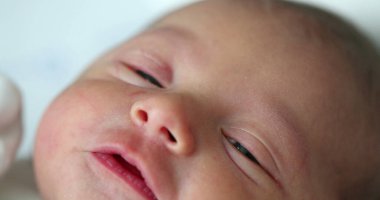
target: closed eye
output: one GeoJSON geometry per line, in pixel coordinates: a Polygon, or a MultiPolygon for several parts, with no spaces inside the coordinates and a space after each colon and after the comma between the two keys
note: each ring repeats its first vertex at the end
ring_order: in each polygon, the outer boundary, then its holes
{"type": "Polygon", "coordinates": [[[241,143],[232,138],[228,137],[227,138],[228,142],[237,149],[237,150],[251,161],[259,165],[260,165],[260,164],[254,155],[246,149],[241,143]]]}
{"type": "Polygon", "coordinates": [[[136,74],[137,74],[142,78],[152,84],[160,88],[164,88],[163,86],[156,78],[145,72],[140,70],[134,70],[136,74]]]}

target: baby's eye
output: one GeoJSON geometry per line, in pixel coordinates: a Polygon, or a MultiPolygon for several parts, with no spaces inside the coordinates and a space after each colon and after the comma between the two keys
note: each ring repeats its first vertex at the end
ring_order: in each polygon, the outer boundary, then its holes
{"type": "Polygon", "coordinates": [[[149,74],[146,73],[146,72],[139,70],[134,70],[136,74],[138,74],[140,77],[154,85],[160,88],[163,88],[162,84],[154,77],[149,74]]]}
{"type": "Polygon", "coordinates": [[[227,137],[228,142],[230,143],[241,153],[253,162],[259,165],[260,165],[260,164],[256,158],[239,142],[234,139],[233,139],[229,137],[227,137]]]}

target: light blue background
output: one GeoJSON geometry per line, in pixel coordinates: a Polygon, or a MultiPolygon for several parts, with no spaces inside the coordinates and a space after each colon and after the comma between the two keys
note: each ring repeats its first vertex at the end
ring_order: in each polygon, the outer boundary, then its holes
{"type": "MultiPolygon", "coordinates": [[[[0,73],[4,73],[15,81],[22,91],[24,98],[24,139],[18,157],[25,157],[31,154],[34,135],[38,122],[44,110],[52,98],[56,95],[80,73],[89,62],[106,50],[136,33],[154,19],[166,12],[193,0],[61,0],[0,0],[0,73]]],[[[380,1],[376,0],[298,0],[312,3],[329,9],[351,20],[361,28],[380,46],[380,1]]]]}

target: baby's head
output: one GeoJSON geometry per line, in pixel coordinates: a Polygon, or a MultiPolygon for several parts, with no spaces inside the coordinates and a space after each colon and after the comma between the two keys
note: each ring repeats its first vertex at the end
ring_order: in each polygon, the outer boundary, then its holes
{"type": "Polygon", "coordinates": [[[41,122],[35,149],[35,168],[41,193],[47,199],[158,199],[162,200],[225,199],[360,199],[379,198],[380,171],[379,92],[377,57],[374,48],[351,27],[335,17],[313,8],[280,1],[223,0],[200,2],[168,15],[155,23],[142,33],[111,51],[96,61],[66,90],[49,107],[41,122]]]}

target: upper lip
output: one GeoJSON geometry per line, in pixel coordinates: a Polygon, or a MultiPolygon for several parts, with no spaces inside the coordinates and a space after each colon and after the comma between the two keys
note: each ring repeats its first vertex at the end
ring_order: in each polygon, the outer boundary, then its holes
{"type": "Polygon", "coordinates": [[[92,151],[90,151],[94,153],[115,154],[120,155],[122,158],[130,164],[136,167],[140,172],[146,184],[151,190],[154,194],[156,198],[160,199],[158,195],[158,189],[155,187],[157,186],[156,181],[150,172],[148,166],[144,161],[141,156],[137,156],[137,152],[129,149],[125,146],[115,144],[117,145],[109,145],[103,146],[92,151]]]}

